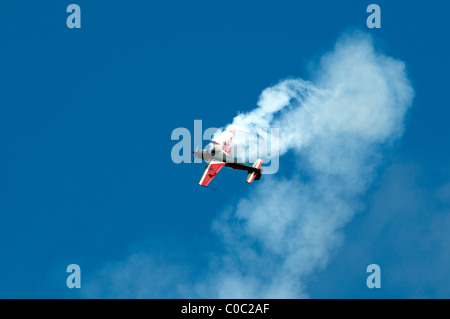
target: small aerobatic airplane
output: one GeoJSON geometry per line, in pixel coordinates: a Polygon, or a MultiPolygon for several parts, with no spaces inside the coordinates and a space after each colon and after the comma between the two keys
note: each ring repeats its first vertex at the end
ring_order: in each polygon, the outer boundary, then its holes
{"type": "Polygon", "coordinates": [[[212,145],[210,149],[204,149],[192,152],[197,157],[206,161],[207,164],[199,182],[199,186],[207,186],[216,175],[220,171],[222,167],[227,166],[235,169],[247,171],[246,183],[251,183],[255,180],[259,180],[262,174],[262,170],[261,166],[264,160],[260,159],[256,160],[252,166],[248,164],[230,156],[232,144],[232,140],[236,132],[233,128],[227,131],[229,136],[228,140],[221,143],[216,142],[218,141],[211,141],[212,145]]]}

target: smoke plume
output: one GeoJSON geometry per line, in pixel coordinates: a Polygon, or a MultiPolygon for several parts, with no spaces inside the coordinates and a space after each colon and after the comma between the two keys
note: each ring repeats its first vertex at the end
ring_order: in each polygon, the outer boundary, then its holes
{"type": "MultiPolygon", "coordinates": [[[[413,90],[407,77],[404,63],[375,51],[371,37],[360,34],[352,34],[340,38],[333,51],[321,57],[315,77],[311,82],[296,78],[286,79],[262,91],[254,111],[237,115],[229,125],[251,131],[272,127],[279,128],[279,142],[280,156],[285,155],[282,163],[287,163],[291,167],[282,170],[285,177],[267,175],[254,185],[248,195],[224,211],[214,224],[214,228],[224,242],[225,253],[214,261],[211,272],[212,276],[196,288],[204,297],[249,298],[270,297],[279,298],[302,297],[308,296],[303,282],[306,276],[326,265],[333,253],[344,239],[343,227],[361,206],[360,199],[370,185],[385,151],[403,134],[405,114],[413,99],[413,90]]],[[[237,134],[234,140],[235,145],[244,144],[243,134],[237,134]]],[[[226,139],[225,129],[216,134],[215,139],[226,139]]]]}
{"type": "MultiPolygon", "coordinates": [[[[226,141],[229,126],[250,132],[259,132],[268,128],[279,128],[280,171],[274,175],[266,175],[259,181],[252,184],[248,193],[238,201],[223,210],[213,223],[213,228],[223,244],[223,252],[218,252],[205,269],[208,274],[198,283],[193,283],[190,275],[185,283],[181,278],[186,275],[170,262],[159,264],[150,261],[156,258],[147,253],[134,255],[124,262],[107,266],[95,276],[96,280],[86,286],[83,293],[90,297],[162,297],[173,297],[174,291],[183,297],[226,298],[291,298],[308,297],[305,279],[315,271],[326,266],[344,239],[343,228],[362,207],[361,199],[368,189],[385,154],[403,134],[405,114],[412,102],[414,93],[405,71],[405,63],[375,51],[371,37],[360,34],[350,34],[339,39],[333,50],[322,57],[311,80],[307,81],[297,78],[288,78],[262,91],[255,110],[237,115],[230,124],[215,134],[214,141],[226,141]],[[168,268],[171,276],[164,275],[168,268]]],[[[256,135],[237,132],[232,142],[238,147],[235,156],[246,157],[241,152],[254,151],[256,135]]]]}

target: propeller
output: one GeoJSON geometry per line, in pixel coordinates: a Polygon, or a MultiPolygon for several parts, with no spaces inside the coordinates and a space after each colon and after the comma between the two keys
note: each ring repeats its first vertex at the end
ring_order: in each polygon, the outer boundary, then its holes
{"type": "Polygon", "coordinates": [[[196,154],[198,151],[199,146],[198,145],[195,151],[192,151],[193,155],[192,160],[192,162],[194,162],[196,154]]]}

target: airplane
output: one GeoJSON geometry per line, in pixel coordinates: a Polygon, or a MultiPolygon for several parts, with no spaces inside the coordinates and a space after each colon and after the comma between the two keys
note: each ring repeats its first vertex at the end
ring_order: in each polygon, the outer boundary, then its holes
{"type": "Polygon", "coordinates": [[[212,145],[210,149],[205,149],[193,151],[192,152],[195,156],[206,161],[207,163],[199,182],[199,186],[207,186],[222,168],[222,167],[227,166],[235,169],[247,171],[246,183],[251,183],[255,180],[259,180],[261,178],[262,170],[261,166],[264,160],[260,159],[257,159],[252,166],[235,158],[230,156],[232,143],[232,140],[236,132],[233,128],[228,131],[230,137],[229,140],[222,143],[215,141],[211,141],[212,145]]]}

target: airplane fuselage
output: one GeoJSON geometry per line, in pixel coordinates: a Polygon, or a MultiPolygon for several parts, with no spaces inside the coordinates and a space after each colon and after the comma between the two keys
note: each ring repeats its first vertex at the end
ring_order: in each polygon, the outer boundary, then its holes
{"type": "Polygon", "coordinates": [[[221,149],[216,147],[211,150],[207,150],[203,149],[196,152],[196,157],[200,158],[208,162],[212,160],[225,163],[225,165],[234,169],[237,169],[249,171],[256,171],[257,169],[250,165],[235,158],[230,156],[221,149]]]}

